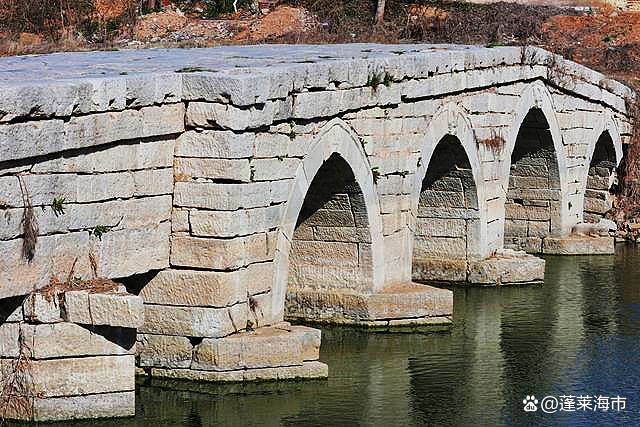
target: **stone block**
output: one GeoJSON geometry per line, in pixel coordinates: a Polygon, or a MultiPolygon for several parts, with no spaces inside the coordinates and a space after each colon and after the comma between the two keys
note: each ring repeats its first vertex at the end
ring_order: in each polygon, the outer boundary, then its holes
{"type": "Polygon", "coordinates": [[[317,360],[319,356],[320,336],[320,330],[299,326],[294,328],[287,324],[280,324],[272,327],[259,328],[253,332],[246,332],[219,339],[206,339],[195,348],[192,369],[228,371],[243,369],[251,369],[284,366],[301,365],[306,360],[317,360]]]}
{"type": "Polygon", "coordinates": [[[296,366],[285,366],[273,368],[265,368],[245,370],[225,371],[209,371],[186,369],[163,369],[155,368],[151,369],[151,376],[156,377],[161,377],[173,379],[183,379],[197,381],[222,382],[220,383],[233,382],[252,381],[283,380],[308,379],[316,379],[327,378],[328,374],[328,368],[326,364],[318,361],[309,361],[296,366]]]}
{"type": "Polygon", "coordinates": [[[547,221],[551,219],[550,208],[537,206],[524,206],[519,204],[507,203],[505,206],[505,219],[522,220],[543,221],[547,221]]]}
{"type": "Polygon", "coordinates": [[[275,247],[275,232],[269,233],[259,233],[244,237],[238,237],[231,239],[222,239],[176,236],[172,237],[171,252],[171,266],[205,268],[219,270],[226,270],[237,269],[253,263],[269,261],[273,259],[275,247]]]}
{"type": "Polygon", "coordinates": [[[127,294],[107,293],[89,293],[88,300],[89,300],[92,325],[105,325],[117,327],[136,328],[143,325],[144,321],[144,314],[143,299],[139,296],[127,294]]]}
{"type": "Polygon", "coordinates": [[[318,290],[306,288],[290,288],[287,293],[286,313],[285,317],[295,319],[304,319],[324,322],[339,323],[358,323],[376,320],[451,316],[453,307],[453,295],[451,291],[418,284],[407,283],[399,285],[389,286],[380,292],[370,293],[363,293],[349,289],[324,289],[318,290]]]}
{"type": "Polygon", "coordinates": [[[254,142],[256,138],[253,133],[245,132],[238,134],[232,131],[214,131],[210,130],[196,131],[190,130],[180,135],[176,142],[175,151],[175,155],[179,157],[214,158],[236,159],[243,158],[248,158],[254,155],[254,142]]]}
{"type": "MultiPolygon", "coordinates": [[[[364,228],[348,227],[325,227],[319,226],[313,228],[313,234],[311,238],[308,239],[300,238],[306,240],[314,240],[336,242],[348,242],[367,243],[371,243],[371,238],[368,229],[364,228]]],[[[298,236],[298,229],[296,229],[296,236],[298,236]]]]}
{"type": "Polygon", "coordinates": [[[20,351],[20,342],[19,344],[20,326],[18,323],[2,323],[0,326],[0,358],[18,358],[20,351]]]}
{"type": "Polygon", "coordinates": [[[156,104],[176,103],[182,101],[182,75],[178,73],[149,73],[126,75],[126,103],[128,108],[134,108],[156,104]]]}
{"type": "Polygon", "coordinates": [[[415,239],[414,246],[414,258],[418,259],[433,258],[466,258],[467,246],[466,238],[432,237],[425,237],[417,235],[415,239]]]}
{"type": "Polygon", "coordinates": [[[303,241],[295,240],[291,242],[290,257],[290,265],[314,264],[320,263],[327,267],[336,266],[350,266],[354,267],[358,265],[358,245],[355,243],[337,242],[303,241]]]}
{"type": "Polygon", "coordinates": [[[123,328],[91,327],[86,327],[73,323],[64,322],[53,324],[29,325],[22,325],[22,334],[32,345],[31,353],[34,359],[46,359],[72,357],[118,355],[134,354],[136,334],[134,329],[123,328]]]}
{"type": "Polygon", "coordinates": [[[294,158],[272,158],[270,159],[256,159],[252,160],[251,164],[254,168],[254,173],[253,180],[258,181],[262,181],[267,180],[271,181],[292,178],[296,176],[297,169],[301,162],[300,159],[294,158]]]}
{"type": "Polygon", "coordinates": [[[262,104],[253,105],[248,108],[238,108],[228,104],[197,102],[190,102],[188,105],[185,119],[186,125],[205,128],[210,127],[220,127],[224,129],[241,130],[263,127],[269,125],[275,121],[288,119],[291,115],[292,105],[292,99],[266,101],[262,104]]]}
{"type": "Polygon", "coordinates": [[[172,167],[173,163],[174,140],[162,140],[133,144],[119,145],[88,153],[82,153],[69,157],[61,157],[36,163],[31,170],[34,173],[93,173],[148,169],[151,168],[172,167]]]}
{"type": "Polygon", "coordinates": [[[420,236],[443,237],[464,237],[466,234],[466,221],[461,219],[422,218],[420,217],[416,219],[416,227],[415,234],[420,236]]]}
{"type": "Polygon", "coordinates": [[[175,158],[174,173],[177,181],[188,181],[199,178],[215,179],[246,182],[250,181],[251,176],[251,172],[248,159],[219,159],[189,158],[175,158]]]}
{"type": "Polygon", "coordinates": [[[31,364],[31,384],[25,384],[33,395],[40,397],[56,397],[127,391],[133,391],[135,387],[135,363],[133,354],[122,356],[108,356],[35,360],[31,364]]]}
{"type": "Polygon", "coordinates": [[[87,290],[79,290],[77,291],[67,291],[64,295],[64,317],[65,321],[81,324],[91,324],[92,321],[90,311],[89,299],[87,290]]]}
{"type": "Polygon", "coordinates": [[[147,334],[172,335],[191,337],[211,337],[216,338],[226,336],[239,330],[240,328],[235,328],[232,322],[227,308],[212,308],[172,306],[145,304],[145,323],[137,332],[147,334]]]}
{"type": "Polygon", "coordinates": [[[61,309],[59,305],[58,296],[56,293],[48,294],[44,294],[37,292],[31,292],[23,302],[23,312],[25,317],[29,322],[38,323],[53,323],[62,321],[61,313],[61,309]]]}
{"type": "Polygon", "coordinates": [[[186,306],[215,307],[225,307],[247,300],[247,296],[268,291],[272,285],[273,265],[269,263],[250,264],[246,269],[224,272],[180,270],[165,270],[158,273],[142,290],[140,295],[147,304],[181,305],[186,306]]]}
{"type": "Polygon", "coordinates": [[[350,210],[341,210],[319,209],[305,219],[303,223],[306,226],[344,227],[351,227],[355,226],[354,213],[350,210]]]}
{"type": "Polygon", "coordinates": [[[425,190],[420,193],[419,206],[441,207],[450,208],[464,208],[466,207],[463,193],[450,192],[446,191],[441,191],[425,190]]]}
{"type": "Polygon", "coordinates": [[[528,237],[538,237],[543,238],[551,233],[551,226],[549,221],[542,221],[544,222],[536,221],[528,221],[528,237]]]}
{"type": "Polygon", "coordinates": [[[243,236],[269,230],[278,227],[281,222],[282,208],[281,204],[273,206],[239,210],[237,211],[214,211],[192,210],[190,213],[189,219],[191,234],[195,236],[212,237],[230,237],[243,236]]]}
{"type": "Polygon", "coordinates": [[[92,245],[97,261],[97,277],[125,277],[140,273],[144,273],[151,270],[167,268],[169,264],[169,238],[171,226],[168,221],[157,225],[151,225],[141,229],[125,230],[113,230],[103,234],[100,239],[92,238],[92,245]]]}
{"type": "Polygon", "coordinates": [[[414,258],[412,264],[412,280],[421,282],[434,281],[446,281],[463,282],[467,280],[467,268],[468,270],[467,260],[463,259],[444,259],[428,258],[418,259],[414,258]]]}
{"type": "Polygon", "coordinates": [[[273,199],[271,192],[271,184],[268,182],[261,182],[237,184],[204,183],[198,182],[175,182],[174,205],[179,206],[218,210],[227,210],[234,211],[243,208],[265,207],[270,205],[273,199]]]}
{"type": "Polygon", "coordinates": [[[63,127],[65,123],[61,120],[41,120],[22,123],[0,125],[0,157],[3,161],[23,159],[49,154],[59,151],[63,145],[64,137],[64,132],[63,127]]]}
{"type": "Polygon", "coordinates": [[[540,282],[544,280],[545,260],[523,253],[514,252],[506,250],[505,255],[499,254],[486,260],[478,261],[473,261],[469,263],[469,274],[468,281],[475,284],[494,285],[540,282]]]}
{"type": "Polygon", "coordinates": [[[513,237],[505,236],[504,243],[504,248],[519,251],[523,251],[529,253],[542,253],[542,238],[534,237],[528,237],[524,238],[520,237],[513,237]]]}
{"type": "MultiPolygon", "coordinates": [[[[523,238],[528,236],[528,221],[524,220],[505,219],[504,226],[504,235],[511,237],[523,237],[523,238]]],[[[547,223],[548,227],[548,221],[547,223]]]]}
{"type": "Polygon", "coordinates": [[[183,103],[177,103],[175,104],[167,104],[160,106],[153,106],[145,107],[140,110],[142,114],[142,136],[147,137],[172,134],[176,134],[184,132],[184,127],[185,107],[183,103]]]}
{"type": "Polygon", "coordinates": [[[192,361],[192,354],[193,346],[187,337],[145,334],[139,334],[139,344],[137,352],[139,357],[139,366],[144,367],[183,368],[190,368],[192,361]]]}
{"type": "Polygon", "coordinates": [[[135,391],[131,391],[106,393],[78,396],[72,396],[49,398],[36,398],[33,402],[33,421],[59,421],[77,419],[130,417],[135,415],[135,391]]]}
{"type": "Polygon", "coordinates": [[[543,243],[542,250],[544,254],[567,255],[609,255],[615,252],[613,237],[572,236],[562,237],[548,236],[544,238],[543,243]]]}

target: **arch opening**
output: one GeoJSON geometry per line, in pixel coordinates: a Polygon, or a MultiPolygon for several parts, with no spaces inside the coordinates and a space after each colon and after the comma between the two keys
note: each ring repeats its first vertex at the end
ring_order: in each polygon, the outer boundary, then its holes
{"type": "Polygon", "coordinates": [[[549,124],[542,110],[534,107],[527,114],[520,127],[511,157],[508,187],[505,208],[504,247],[536,253],[542,251],[542,239],[548,235],[561,233],[561,183],[557,156],[549,124]]]}
{"type": "Polygon", "coordinates": [[[466,265],[466,260],[478,258],[479,250],[481,224],[477,189],[469,159],[459,139],[451,135],[446,135],[438,143],[430,159],[421,187],[417,210],[413,254],[413,277],[417,280],[466,280],[465,272],[467,267],[457,268],[452,264],[460,260],[466,265]],[[434,265],[440,265],[443,259],[449,262],[449,268],[436,269],[434,265]],[[434,260],[440,261],[434,264],[434,260]]]}
{"type": "Polygon", "coordinates": [[[616,168],[616,153],[613,141],[608,131],[604,131],[600,136],[595,146],[589,166],[586,185],[583,207],[583,220],[586,222],[598,222],[613,206],[613,195],[617,183],[616,168]]]}
{"type": "Polygon", "coordinates": [[[289,261],[288,288],[310,288],[314,289],[331,288],[347,288],[357,290],[364,290],[371,288],[373,280],[372,243],[365,198],[350,166],[339,154],[333,153],[320,167],[310,185],[298,216],[291,242],[289,261]]]}

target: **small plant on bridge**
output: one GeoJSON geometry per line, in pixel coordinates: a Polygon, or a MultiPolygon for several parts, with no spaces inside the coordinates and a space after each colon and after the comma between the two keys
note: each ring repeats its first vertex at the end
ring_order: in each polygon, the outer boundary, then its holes
{"type": "Polygon", "coordinates": [[[102,235],[110,231],[111,231],[111,227],[106,226],[102,225],[98,225],[93,229],[92,234],[97,237],[101,240],[102,235]]]}
{"type": "Polygon", "coordinates": [[[380,177],[379,167],[377,166],[375,166],[371,168],[374,184],[377,183],[380,177]]]}
{"type": "Polygon", "coordinates": [[[204,72],[216,72],[216,70],[203,67],[193,66],[188,66],[190,67],[185,67],[175,70],[176,73],[185,73],[204,72]]]}
{"type": "Polygon", "coordinates": [[[371,75],[368,78],[366,85],[367,86],[371,87],[374,91],[376,91],[378,86],[382,83],[382,80],[379,74],[375,73],[371,75]]]}
{"type": "Polygon", "coordinates": [[[59,197],[54,197],[53,202],[52,200],[51,207],[53,212],[56,216],[57,217],[60,215],[65,215],[63,203],[65,202],[65,198],[61,196],[57,196],[59,197]]]}

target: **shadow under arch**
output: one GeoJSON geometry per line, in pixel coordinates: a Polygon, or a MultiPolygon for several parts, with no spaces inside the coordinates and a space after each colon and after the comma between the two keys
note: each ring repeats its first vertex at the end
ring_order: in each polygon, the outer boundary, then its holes
{"type": "Polygon", "coordinates": [[[410,226],[414,234],[413,258],[414,280],[466,280],[466,267],[462,265],[450,265],[452,261],[466,264],[467,260],[479,260],[488,256],[486,205],[481,188],[484,184],[475,136],[469,120],[456,104],[446,104],[434,115],[426,131],[426,137],[421,152],[421,160],[416,173],[412,189],[412,222],[410,226]]]}
{"type": "Polygon", "coordinates": [[[596,222],[603,217],[606,212],[613,207],[613,193],[617,184],[616,170],[622,159],[623,153],[621,140],[617,126],[608,113],[595,129],[587,152],[586,175],[581,193],[582,219],[587,222],[596,222]]]}
{"type": "MultiPolygon", "coordinates": [[[[365,283],[360,283],[360,290],[376,291],[382,288],[384,281],[383,247],[382,224],[378,197],[374,187],[373,175],[365,153],[355,133],[341,119],[333,119],[320,130],[298,169],[285,207],[282,221],[278,231],[277,246],[275,252],[275,270],[272,292],[273,297],[272,306],[273,318],[280,321],[283,317],[286,294],[289,285],[290,259],[292,244],[297,225],[301,223],[299,219],[306,201],[307,196],[318,173],[332,169],[349,173],[346,180],[342,179],[342,184],[354,184],[357,189],[353,188],[347,192],[361,199],[363,209],[358,212],[366,216],[361,225],[366,222],[370,242],[360,242],[371,246],[367,255],[370,256],[368,276],[365,283]]],[[[304,212],[303,216],[310,215],[304,212]]]]}
{"type": "Polygon", "coordinates": [[[505,247],[524,250],[528,252],[538,252],[542,250],[541,239],[548,235],[560,235],[568,233],[572,225],[569,220],[570,206],[566,199],[568,192],[566,155],[562,141],[562,137],[548,89],[540,82],[534,82],[526,88],[515,111],[515,120],[511,126],[505,148],[500,177],[503,177],[505,219],[503,230],[505,247]]]}

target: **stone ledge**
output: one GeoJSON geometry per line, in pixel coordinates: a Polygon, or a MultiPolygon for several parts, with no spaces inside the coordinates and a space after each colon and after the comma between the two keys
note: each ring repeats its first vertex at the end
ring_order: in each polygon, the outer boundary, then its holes
{"type": "Polygon", "coordinates": [[[11,419],[35,421],[60,421],[64,420],[127,417],[135,415],[135,391],[96,394],[90,395],[47,398],[34,398],[21,400],[21,408],[7,407],[6,417],[11,419]]]}
{"type": "Polygon", "coordinates": [[[413,283],[408,283],[389,287],[377,293],[367,294],[348,289],[316,289],[302,288],[290,289],[287,293],[287,317],[325,323],[348,324],[369,324],[373,321],[382,321],[381,325],[393,326],[392,321],[403,320],[424,324],[432,322],[426,319],[435,318],[434,323],[449,323],[453,310],[453,295],[451,291],[413,283]]]}
{"type": "Polygon", "coordinates": [[[263,381],[304,379],[323,379],[328,377],[328,366],[322,362],[316,361],[304,362],[300,365],[229,371],[220,372],[214,371],[201,371],[189,369],[168,369],[152,368],[149,376],[176,379],[183,379],[195,381],[224,382],[263,381]]]}
{"type": "Polygon", "coordinates": [[[543,253],[557,255],[609,255],[614,254],[615,250],[613,237],[596,237],[572,235],[564,237],[554,237],[548,236],[543,239],[543,253]]]}
{"type": "Polygon", "coordinates": [[[543,259],[518,251],[507,250],[498,253],[493,257],[477,262],[470,262],[468,281],[473,284],[490,285],[501,285],[527,283],[538,283],[544,280],[545,262],[543,259]]]}

